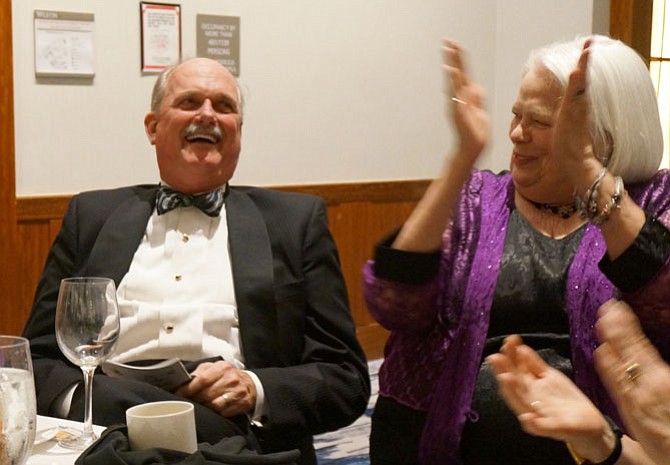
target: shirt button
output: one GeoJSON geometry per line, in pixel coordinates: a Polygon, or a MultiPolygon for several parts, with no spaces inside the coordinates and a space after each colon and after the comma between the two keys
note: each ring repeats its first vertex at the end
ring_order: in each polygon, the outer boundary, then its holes
{"type": "Polygon", "coordinates": [[[173,332],[174,330],[174,324],[172,323],[165,323],[163,327],[164,327],[165,332],[169,334],[173,332]]]}
{"type": "Polygon", "coordinates": [[[182,242],[186,243],[187,242],[188,242],[190,238],[189,237],[187,234],[184,234],[182,237],[182,242]]]}
{"type": "Polygon", "coordinates": [[[175,281],[179,282],[180,281],[182,280],[182,275],[175,275],[175,281]]]}

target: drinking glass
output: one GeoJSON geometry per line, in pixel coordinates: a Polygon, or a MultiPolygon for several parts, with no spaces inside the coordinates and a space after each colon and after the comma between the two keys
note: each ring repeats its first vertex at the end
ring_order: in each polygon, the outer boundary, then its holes
{"type": "Polygon", "coordinates": [[[81,367],[84,379],[85,408],[84,413],[84,425],[82,434],[60,440],[58,444],[68,448],[82,450],[89,446],[97,437],[92,428],[92,387],[94,372],[98,366],[110,356],[115,348],[119,332],[119,315],[114,281],[108,278],[90,277],[64,278],[60,285],[56,313],[56,335],[59,347],[65,356],[73,363],[81,367]]]}
{"type": "Polygon", "coordinates": [[[36,414],[36,403],[32,364],[28,340],[22,337],[10,336],[0,336],[0,464],[22,465],[26,462],[32,451],[35,436],[36,414]]]}

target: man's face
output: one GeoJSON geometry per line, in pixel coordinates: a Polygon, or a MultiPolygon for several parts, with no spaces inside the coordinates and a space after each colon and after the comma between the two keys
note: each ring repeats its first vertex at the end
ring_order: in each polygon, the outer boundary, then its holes
{"type": "Polygon", "coordinates": [[[145,129],[151,143],[155,147],[161,179],[176,189],[189,194],[208,191],[224,184],[232,177],[237,164],[241,147],[241,112],[238,91],[234,78],[223,66],[213,60],[197,58],[185,62],[174,69],[168,77],[164,100],[158,113],[150,112],[145,116],[145,129]]]}

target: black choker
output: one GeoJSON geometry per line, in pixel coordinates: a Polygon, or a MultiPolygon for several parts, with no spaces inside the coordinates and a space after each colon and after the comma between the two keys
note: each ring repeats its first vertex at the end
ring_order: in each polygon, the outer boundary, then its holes
{"type": "Polygon", "coordinates": [[[573,214],[577,212],[577,208],[575,204],[556,205],[554,204],[540,203],[528,200],[537,208],[542,211],[558,216],[563,219],[569,219],[573,214]]]}

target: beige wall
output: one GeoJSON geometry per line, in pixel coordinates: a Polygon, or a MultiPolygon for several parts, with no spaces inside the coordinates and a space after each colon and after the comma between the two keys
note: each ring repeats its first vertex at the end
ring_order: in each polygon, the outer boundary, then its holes
{"type": "MultiPolygon", "coordinates": [[[[481,165],[497,170],[507,166],[506,130],[509,110],[519,78],[518,70],[529,49],[546,42],[591,31],[607,5],[601,0],[424,0],[415,3],[405,0],[191,0],[181,2],[184,57],[195,54],[195,17],[196,13],[241,16],[241,82],[247,97],[242,158],[234,182],[264,185],[287,185],[397,179],[420,179],[434,176],[450,143],[449,129],[444,119],[439,47],[441,37],[447,33],[467,46],[473,74],[488,90],[488,104],[492,111],[494,143],[481,165]]],[[[144,136],[142,123],[153,78],[140,73],[138,0],[13,0],[14,68],[17,196],[67,194],[86,189],[158,180],[152,151],[144,136]],[[96,76],[92,81],[35,79],[33,60],[33,12],[39,9],[95,13],[96,76]]]]}

